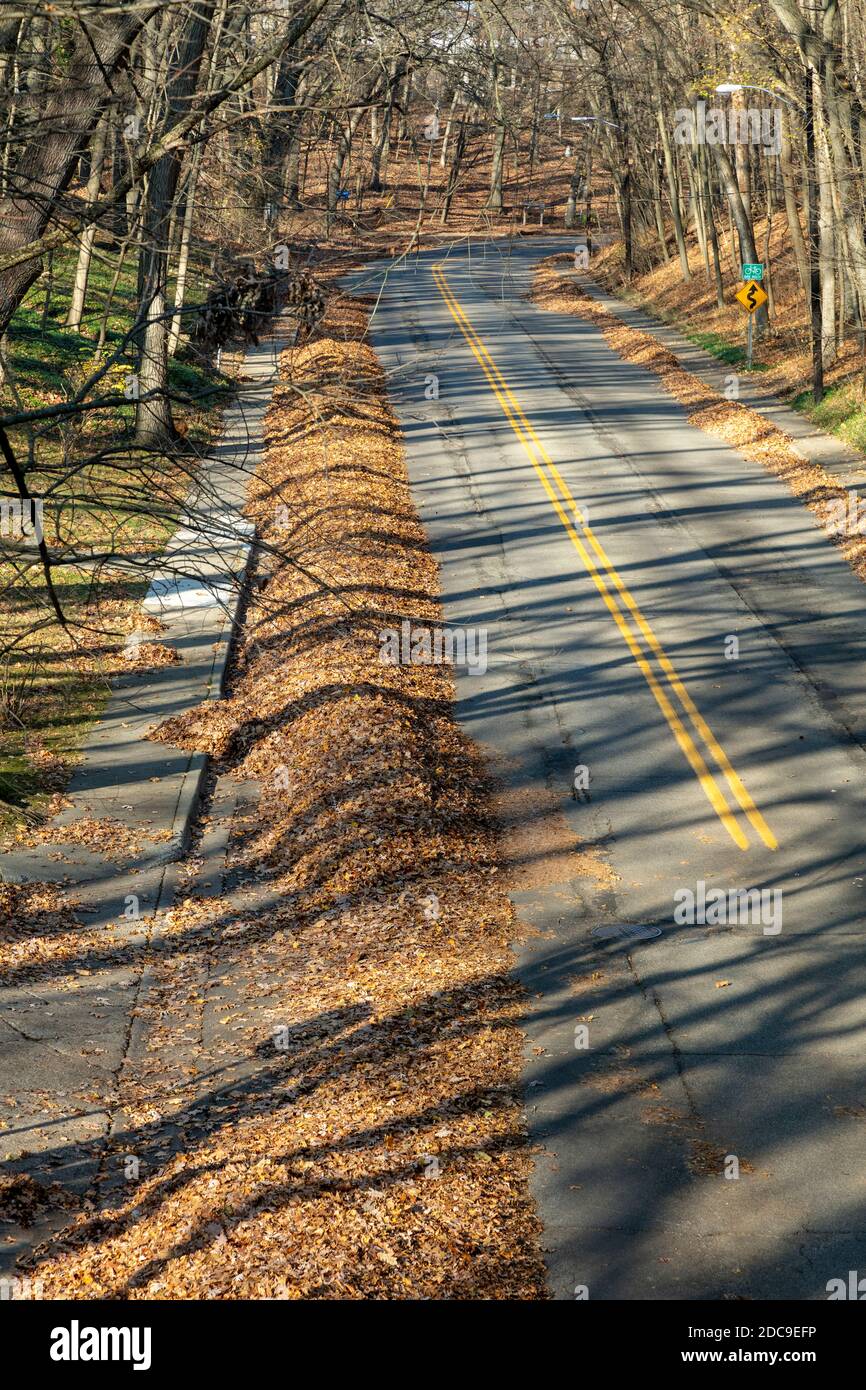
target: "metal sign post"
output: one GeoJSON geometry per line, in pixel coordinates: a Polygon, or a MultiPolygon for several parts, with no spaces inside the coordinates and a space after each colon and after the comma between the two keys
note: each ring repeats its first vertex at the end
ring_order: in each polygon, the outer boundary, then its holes
{"type": "MultiPolygon", "coordinates": [[[[751,369],[752,365],[753,345],[753,314],[769,298],[755,279],[751,279],[738,291],[735,297],[747,313],[747,369],[751,369]]],[[[744,265],[743,269],[754,269],[753,265],[744,265]]]]}

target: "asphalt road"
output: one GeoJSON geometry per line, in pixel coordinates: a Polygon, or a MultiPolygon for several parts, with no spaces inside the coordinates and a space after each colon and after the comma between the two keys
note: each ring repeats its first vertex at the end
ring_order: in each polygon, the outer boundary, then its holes
{"type": "Polygon", "coordinates": [[[589,323],[536,309],[523,298],[537,256],[575,244],[574,240],[459,246],[395,267],[373,266],[352,287],[381,295],[372,329],[405,433],[413,494],[441,568],[446,622],[486,633],[487,671],[457,670],[458,714],[468,733],[489,751],[515,798],[541,788],[574,839],[596,847],[617,877],[602,883],[527,836],[527,886],[513,894],[521,920],[537,929],[520,948],[520,969],[529,991],[526,1093],[552,1289],[558,1298],[827,1298],[827,1281],[866,1271],[866,981],[862,794],[866,741],[866,591],[800,504],[762,468],[694,428],[649,372],[621,360],[589,323]],[[699,910],[700,884],[725,893],[722,921],[681,921],[691,893],[699,910]],[[657,927],[661,934],[639,941],[599,940],[595,929],[657,927]],[[765,890],[762,918],[754,897],[732,909],[731,890],[765,890]]]}

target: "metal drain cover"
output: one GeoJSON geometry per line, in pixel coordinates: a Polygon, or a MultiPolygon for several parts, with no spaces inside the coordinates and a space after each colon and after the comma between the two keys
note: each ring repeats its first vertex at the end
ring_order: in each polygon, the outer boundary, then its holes
{"type": "Polygon", "coordinates": [[[661,935],[661,928],[636,924],[616,924],[593,929],[591,934],[596,940],[628,942],[646,940],[656,938],[661,935]]]}

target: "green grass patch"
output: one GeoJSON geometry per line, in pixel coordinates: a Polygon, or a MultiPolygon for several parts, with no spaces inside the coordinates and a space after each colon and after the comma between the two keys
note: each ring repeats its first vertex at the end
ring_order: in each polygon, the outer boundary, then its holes
{"type": "Polygon", "coordinates": [[[746,372],[760,373],[769,370],[768,365],[753,359],[751,368],[746,367],[747,354],[745,344],[733,344],[718,332],[696,331],[686,322],[665,307],[654,303],[643,295],[624,286],[616,289],[616,296],[634,307],[638,308],[658,321],[678,331],[688,340],[725,364],[746,372]]]}
{"type": "Polygon", "coordinates": [[[9,832],[26,818],[39,817],[47,806],[52,792],[63,789],[89,729],[100,715],[108,699],[110,674],[108,666],[101,672],[98,654],[90,664],[84,660],[71,661],[67,653],[57,649],[43,653],[34,678],[28,661],[5,661],[0,664],[0,707],[3,717],[0,733],[0,833],[9,832]]]}
{"type": "Polygon", "coordinates": [[[815,406],[812,391],[800,392],[791,402],[792,407],[804,414],[819,428],[840,438],[859,450],[866,451],[866,403],[859,378],[857,382],[847,382],[828,388],[820,405],[815,406]]]}
{"type": "MultiPolygon", "coordinates": [[[[97,246],[92,263],[80,333],[63,326],[70,304],[76,257],[74,250],[56,254],[51,274],[46,271],[33,286],[13,318],[7,336],[6,354],[14,387],[6,386],[0,393],[3,411],[31,410],[64,402],[79,390],[84,380],[113,354],[118,353],[118,366],[96,387],[99,395],[117,392],[123,377],[134,369],[135,350],[125,339],[134,321],[137,304],[137,268],[133,255],[125,256],[116,285],[117,255],[97,246]],[[101,357],[97,356],[97,342],[105,316],[105,341],[101,357]]],[[[192,359],[183,344],[169,364],[169,386],[173,394],[190,397],[192,415],[206,413],[224,404],[230,390],[203,363],[192,359]]],[[[120,434],[130,433],[135,411],[132,404],[99,411],[98,430],[120,434]]],[[[192,303],[204,296],[207,267],[192,260],[187,285],[187,300],[192,303]]],[[[176,406],[180,420],[184,419],[184,406],[176,406]]]]}
{"type": "Polygon", "coordinates": [[[738,367],[745,371],[760,372],[768,370],[767,364],[754,360],[750,369],[746,367],[747,354],[745,346],[731,343],[720,334],[715,332],[698,332],[688,330],[683,333],[690,341],[727,365],[738,367]]]}

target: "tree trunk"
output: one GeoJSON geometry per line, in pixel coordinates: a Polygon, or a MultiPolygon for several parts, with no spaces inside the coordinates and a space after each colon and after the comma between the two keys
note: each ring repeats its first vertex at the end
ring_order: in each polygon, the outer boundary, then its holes
{"type": "Polygon", "coordinates": [[[718,233],[716,228],[713,185],[704,147],[702,147],[701,167],[706,197],[708,229],[713,255],[713,267],[717,306],[720,310],[724,308],[724,290],[718,233]]]}
{"type": "MultiPolygon", "coordinates": [[[[96,222],[91,222],[85,228],[82,236],[74,278],[71,300],[65,323],[66,327],[80,332],[96,230],[96,222]]],[[[91,165],[86,190],[87,201],[90,206],[96,201],[99,195],[108,134],[108,116],[104,114],[98,124],[91,148],[91,165]]]]}
{"type": "Polygon", "coordinates": [[[489,193],[486,205],[488,209],[501,212],[503,205],[504,150],[506,130],[501,97],[499,63],[494,62],[493,93],[495,116],[495,131],[491,170],[489,193]]]}
{"type": "MultiPolygon", "coordinates": [[[[13,190],[0,199],[0,257],[22,250],[42,235],[54,217],[57,201],[68,186],[81,148],[89,138],[110,96],[105,79],[116,75],[134,38],[159,5],[109,10],[88,31],[88,38],[77,36],[62,79],[56,90],[41,99],[41,135],[26,146],[17,162],[13,190]]],[[[39,256],[0,269],[0,336],[5,331],[12,316],[42,268],[39,256]]]]}
{"type": "Polygon", "coordinates": [[[372,151],[371,160],[371,171],[369,185],[370,190],[375,192],[384,190],[383,173],[387,168],[390,146],[390,141],[394,96],[403,74],[405,63],[396,59],[390,68],[382,110],[381,126],[377,142],[372,151]]]}
{"type": "Polygon", "coordinates": [[[448,115],[444,132],[439,162],[442,169],[446,169],[446,156],[452,130],[458,97],[458,88],[455,87],[451,99],[448,115]]]}
{"type": "MultiPolygon", "coordinates": [[[[275,204],[285,199],[291,209],[300,207],[299,180],[301,137],[305,112],[299,109],[307,94],[309,86],[307,71],[302,71],[300,65],[301,54],[296,44],[285,52],[279,64],[273,95],[274,104],[278,108],[269,123],[267,139],[263,158],[265,173],[272,171],[271,198],[275,204]]],[[[308,60],[311,53],[319,50],[325,30],[317,40],[305,43],[303,57],[308,60]]]]}
{"type": "MultiPolygon", "coordinates": [[[[737,183],[745,213],[749,223],[753,224],[752,209],[749,146],[737,140],[734,145],[734,154],[737,183]]],[[[737,92],[732,95],[731,102],[733,108],[741,111],[746,108],[748,99],[746,92],[737,92]]]]}
{"type": "Polygon", "coordinates": [[[172,319],[167,350],[169,358],[175,356],[180,336],[191,241],[192,224],[195,206],[195,197],[203,146],[197,145],[193,153],[184,196],[184,201],[174,300],[174,314],[172,319]]]}
{"type": "MultiPolygon", "coordinates": [[[[405,78],[403,96],[402,100],[399,104],[399,113],[396,139],[399,155],[401,142],[406,139],[407,129],[407,116],[412,87],[412,72],[405,72],[405,78]]],[[[405,67],[401,70],[405,71],[405,67]]]]}
{"type": "Polygon", "coordinates": [[[817,405],[822,401],[824,392],[823,373],[823,358],[821,348],[821,304],[819,262],[817,253],[818,239],[818,201],[816,185],[815,127],[813,106],[814,80],[811,68],[807,68],[805,85],[806,111],[805,116],[808,225],[809,268],[810,276],[809,298],[810,314],[810,335],[813,375],[813,403],[817,405]]]}
{"type": "Polygon", "coordinates": [[[685,154],[687,175],[690,189],[690,200],[693,220],[698,247],[705,264],[708,280],[710,272],[706,229],[704,219],[700,187],[696,172],[696,160],[692,152],[689,148],[685,154]]]}
{"type": "Polygon", "coordinates": [[[786,218],[799,278],[804,293],[808,298],[809,286],[809,272],[807,254],[798,209],[790,140],[790,126],[788,112],[783,110],[781,118],[782,122],[782,135],[779,159],[783,188],[786,218]]]}
{"type": "Polygon", "coordinates": [[[661,197],[660,157],[657,151],[653,156],[652,173],[652,191],[655,226],[664,262],[669,262],[670,258],[667,242],[661,197]]]}
{"type": "Polygon", "coordinates": [[[300,182],[300,161],[303,132],[303,114],[300,114],[291,135],[285,159],[284,191],[283,196],[287,207],[292,210],[299,210],[302,206],[302,196],[300,182]]]}
{"type": "Polygon", "coordinates": [[[501,35],[500,31],[495,34],[488,29],[489,50],[491,63],[492,85],[491,92],[495,130],[489,190],[486,207],[494,211],[501,211],[503,206],[503,189],[504,151],[506,131],[501,85],[501,65],[498,55],[498,45],[501,35]]]}
{"type": "MultiPolygon", "coordinates": [[[[299,75],[296,52],[292,51],[285,54],[279,66],[273,97],[274,105],[281,109],[272,114],[268,123],[268,133],[263,158],[263,168],[266,179],[270,174],[271,182],[263,190],[265,207],[278,204],[282,196],[285,179],[286,160],[294,132],[298,124],[297,114],[283,108],[295,106],[299,82],[299,75]]],[[[269,222],[274,223],[276,219],[271,217],[269,222]]]]}
{"type": "Polygon", "coordinates": [[[667,124],[661,109],[656,112],[661,139],[673,224],[683,280],[688,282],[691,277],[680,206],[679,193],[677,185],[671,144],[667,124]]]}
{"type": "MultiPolygon", "coordinates": [[[[328,171],[327,192],[327,229],[329,233],[336,216],[338,200],[337,195],[341,187],[344,167],[351,148],[353,138],[364,112],[364,107],[360,103],[346,124],[336,121],[335,151],[328,171]]],[[[361,100],[366,100],[369,93],[361,100]]]]}
{"type": "Polygon", "coordinates": [[[773,172],[769,155],[765,159],[766,179],[766,206],[767,210],[764,255],[765,270],[763,286],[768,296],[768,312],[771,320],[775,319],[774,277],[771,268],[771,239],[775,209],[773,190],[773,172]]]}
{"type": "Polygon", "coordinates": [[[391,118],[391,99],[390,92],[382,108],[381,123],[377,138],[372,148],[371,159],[371,169],[369,187],[371,191],[378,192],[384,190],[381,175],[382,159],[388,137],[391,118]]]}
{"type": "MultiPolygon", "coordinates": [[[[728,199],[731,213],[736,224],[739,241],[740,260],[744,262],[757,262],[758,259],[752,223],[744,206],[736,176],[725,146],[718,144],[712,146],[723,189],[728,199]]],[[[768,326],[768,319],[766,305],[762,305],[755,313],[755,327],[759,334],[766,333],[768,326]]]]}
{"type": "Polygon", "coordinates": [[[445,225],[449,216],[451,204],[458,182],[465,148],[465,116],[461,116],[446,192],[441,214],[441,224],[445,225]]]}
{"type": "Polygon", "coordinates": [[[567,229],[571,229],[575,226],[577,203],[580,194],[581,176],[581,156],[578,152],[574,158],[574,166],[570,180],[564,219],[564,224],[567,229]]]}
{"type": "Polygon", "coordinates": [[[587,151],[585,183],[584,219],[585,223],[586,243],[589,254],[592,254],[592,178],[595,136],[594,131],[590,138],[587,151]]]}
{"type": "MultiPolygon", "coordinates": [[[[138,377],[139,399],[136,411],[135,438],[138,445],[157,449],[171,443],[176,436],[168,393],[168,340],[167,301],[169,225],[182,162],[182,151],[173,151],[158,160],[150,172],[143,224],[143,243],[139,263],[139,299],[137,340],[140,345],[138,377]]],[[[167,113],[174,115],[185,110],[196,89],[201,62],[214,10],[213,0],[185,7],[172,53],[166,90],[167,113]]]]}
{"type": "Polygon", "coordinates": [[[817,121],[816,137],[818,196],[818,230],[819,234],[818,251],[821,286],[821,354],[825,368],[834,362],[836,354],[836,228],[831,187],[832,176],[827,145],[827,138],[822,121],[817,121]]]}
{"type": "Polygon", "coordinates": [[[854,198],[858,190],[858,174],[851,164],[846,146],[843,127],[851,131],[850,113],[847,103],[839,92],[831,58],[825,56],[821,72],[826,120],[825,125],[830,157],[830,171],[838,192],[841,215],[841,230],[846,239],[853,277],[862,303],[866,301],[866,243],[861,215],[854,198]]]}

